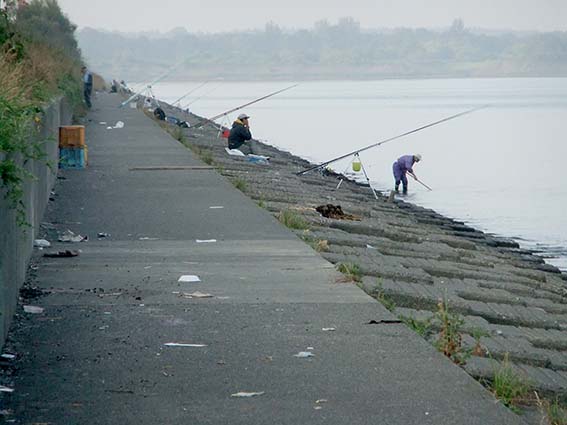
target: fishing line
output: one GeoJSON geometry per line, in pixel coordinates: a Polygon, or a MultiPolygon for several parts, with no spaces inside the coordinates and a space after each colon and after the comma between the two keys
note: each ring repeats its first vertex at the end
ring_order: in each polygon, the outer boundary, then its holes
{"type": "Polygon", "coordinates": [[[361,152],[401,138],[428,128],[471,113],[487,107],[490,105],[482,105],[484,106],[476,107],[471,109],[445,118],[401,134],[367,146],[332,159],[330,160],[296,173],[296,175],[300,176],[311,171],[317,170],[337,161],[359,153],[361,152]]]}

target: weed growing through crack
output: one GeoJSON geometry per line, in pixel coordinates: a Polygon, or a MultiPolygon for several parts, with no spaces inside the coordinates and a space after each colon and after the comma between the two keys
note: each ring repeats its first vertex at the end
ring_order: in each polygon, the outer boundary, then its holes
{"type": "Polygon", "coordinates": [[[325,252],[329,251],[329,247],[328,242],[327,240],[318,240],[316,243],[315,250],[318,252],[325,252]]]}
{"type": "Polygon", "coordinates": [[[235,187],[239,190],[243,192],[246,190],[247,186],[246,182],[240,178],[235,178],[232,182],[235,187]]]}
{"type": "Polygon", "coordinates": [[[199,156],[202,161],[208,165],[212,165],[214,164],[214,160],[211,152],[208,150],[201,149],[201,152],[199,156]]]}
{"type": "Polygon", "coordinates": [[[504,360],[494,372],[494,376],[492,381],[489,386],[496,398],[498,398],[502,403],[516,412],[518,412],[518,404],[526,400],[531,387],[526,378],[513,369],[509,361],[508,354],[506,354],[504,360]]]}
{"type": "Polygon", "coordinates": [[[484,330],[480,328],[473,328],[470,333],[472,337],[473,337],[475,341],[475,345],[472,350],[471,354],[475,356],[481,357],[485,357],[486,352],[485,348],[482,347],[481,342],[481,337],[488,337],[489,333],[484,330]]]}
{"type": "Polygon", "coordinates": [[[451,359],[455,364],[464,364],[470,353],[463,350],[462,341],[462,327],[464,323],[463,318],[459,315],[450,311],[447,299],[446,298],[438,302],[438,310],[434,316],[439,321],[441,330],[438,339],[435,344],[438,350],[451,359]]]}
{"type": "Polygon", "coordinates": [[[540,412],[542,416],[547,422],[544,422],[550,425],[567,425],[567,411],[560,403],[558,399],[556,399],[552,402],[545,400],[541,400],[536,391],[535,395],[540,412]]]}
{"type": "Polygon", "coordinates": [[[419,335],[423,337],[423,338],[427,338],[432,332],[432,318],[424,319],[418,319],[409,316],[399,315],[399,319],[411,329],[419,335]]]}
{"type": "Polygon", "coordinates": [[[396,307],[395,301],[386,294],[381,281],[378,279],[377,285],[372,295],[388,310],[393,313],[396,307]]]}
{"type": "Polygon", "coordinates": [[[278,220],[287,227],[291,229],[302,230],[309,230],[309,223],[300,215],[296,212],[291,210],[282,210],[278,215],[278,220]]]}
{"type": "Polygon", "coordinates": [[[362,282],[362,273],[358,265],[354,263],[339,263],[336,267],[338,271],[345,275],[350,281],[358,282],[362,282]]]}

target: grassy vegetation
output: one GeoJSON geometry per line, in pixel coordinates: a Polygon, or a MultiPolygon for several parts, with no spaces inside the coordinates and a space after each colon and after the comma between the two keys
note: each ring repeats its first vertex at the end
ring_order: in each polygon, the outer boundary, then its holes
{"type": "Polygon", "coordinates": [[[243,192],[246,190],[247,186],[246,182],[242,179],[240,178],[236,178],[232,180],[233,185],[239,190],[243,192]]]}
{"type": "Polygon", "coordinates": [[[35,177],[25,170],[24,165],[27,161],[44,159],[43,141],[36,141],[37,125],[41,120],[42,106],[58,94],[65,94],[77,110],[82,107],[82,90],[80,74],[81,58],[73,33],[75,28],[62,13],[55,0],[32,0],[28,6],[9,12],[0,9],[0,187],[10,206],[16,210],[17,222],[21,225],[27,225],[25,207],[22,201],[24,183],[35,177]]]}
{"type": "Polygon", "coordinates": [[[291,229],[302,230],[309,230],[309,223],[298,213],[294,211],[290,210],[284,210],[279,213],[278,217],[279,221],[287,227],[291,229]]]}
{"type": "Polygon", "coordinates": [[[462,328],[464,321],[460,315],[454,313],[449,309],[449,305],[447,299],[439,300],[438,309],[434,318],[439,321],[441,329],[436,345],[437,349],[452,360],[455,364],[464,364],[467,357],[471,354],[463,349],[462,340],[462,328]]]}
{"type": "Polygon", "coordinates": [[[421,336],[427,338],[432,332],[432,326],[431,319],[417,319],[409,316],[399,315],[399,319],[411,329],[421,336]]]}
{"type": "Polygon", "coordinates": [[[396,305],[395,301],[388,296],[385,292],[382,283],[380,279],[378,279],[377,285],[372,294],[373,297],[375,298],[391,312],[395,311],[396,305]]]}
{"type": "Polygon", "coordinates": [[[496,398],[497,398],[505,405],[515,411],[518,411],[518,405],[526,401],[531,387],[527,379],[514,370],[510,364],[507,354],[504,360],[496,370],[495,369],[493,380],[489,384],[489,386],[496,398]]]}
{"type": "Polygon", "coordinates": [[[362,273],[359,266],[354,263],[340,263],[336,265],[337,270],[343,274],[351,281],[356,282],[362,282],[362,273]]]}
{"type": "Polygon", "coordinates": [[[539,400],[539,396],[538,398],[539,406],[543,417],[547,420],[547,424],[552,425],[567,425],[567,410],[561,405],[557,399],[551,402],[544,400],[539,400]]]}

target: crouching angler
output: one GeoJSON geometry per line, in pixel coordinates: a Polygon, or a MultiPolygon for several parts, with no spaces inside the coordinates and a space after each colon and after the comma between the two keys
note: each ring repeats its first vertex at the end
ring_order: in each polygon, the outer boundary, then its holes
{"type": "Polygon", "coordinates": [[[245,114],[240,114],[234,122],[230,131],[228,138],[228,145],[229,149],[238,149],[245,154],[253,154],[251,143],[252,136],[249,127],[249,116],[245,114]]]}

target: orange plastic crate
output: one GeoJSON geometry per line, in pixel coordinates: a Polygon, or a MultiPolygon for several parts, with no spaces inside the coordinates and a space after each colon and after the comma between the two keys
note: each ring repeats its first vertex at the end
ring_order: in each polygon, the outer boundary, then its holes
{"type": "Polygon", "coordinates": [[[59,147],[62,148],[85,147],[85,127],[80,125],[74,125],[72,126],[61,126],[59,129],[59,147]]]}

